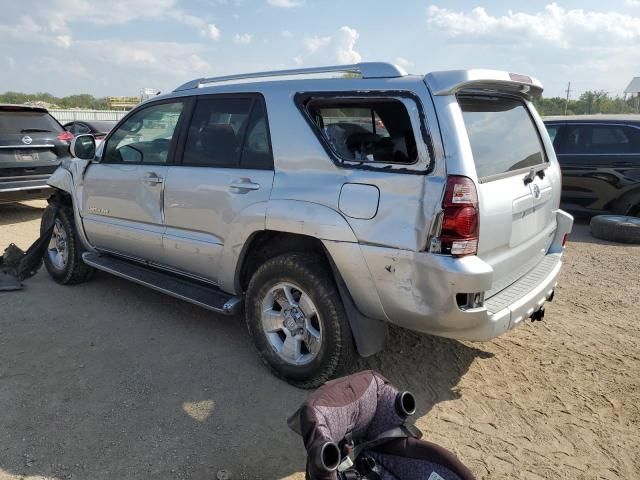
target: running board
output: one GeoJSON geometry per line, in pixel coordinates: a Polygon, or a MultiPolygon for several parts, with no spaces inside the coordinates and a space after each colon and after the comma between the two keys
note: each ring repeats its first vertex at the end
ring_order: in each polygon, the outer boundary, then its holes
{"type": "Polygon", "coordinates": [[[188,279],[160,271],[154,268],[108,255],[102,255],[92,252],[85,252],[82,257],[86,264],[97,269],[151,288],[174,297],[200,306],[218,313],[233,315],[239,313],[241,306],[241,298],[223,292],[214,286],[210,286],[188,279]]]}

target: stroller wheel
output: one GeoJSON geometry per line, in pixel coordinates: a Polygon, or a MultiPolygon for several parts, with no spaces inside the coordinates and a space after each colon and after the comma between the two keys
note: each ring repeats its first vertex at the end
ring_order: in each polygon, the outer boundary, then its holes
{"type": "Polygon", "coordinates": [[[322,259],[314,255],[303,253],[290,253],[268,260],[254,274],[248,287],[246,299],[246,318],[249,331],[261,357],[276,375],[301,388],[315,388],[340,373],[352,360],[355,350],[351,333],[340,297],[330,271],[322,259]]]}

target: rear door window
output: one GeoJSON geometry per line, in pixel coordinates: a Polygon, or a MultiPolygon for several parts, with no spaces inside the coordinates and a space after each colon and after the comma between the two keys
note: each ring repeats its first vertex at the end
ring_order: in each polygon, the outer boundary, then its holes
{"type": "Polygon", "coordinates": [[[523,102],[519,100],[510,98],[482,96],[460,96],[458,100],[469,139],[478,177],[481,179],[543,164],[546,160],[540,137],[532,118],[523,102]]]}
{"type": "Polygon", "coordinates": [[[242,143],[251,111],[253,99],[246,97],[220,97],[213,96],[199,98],[189,128],[183,158],[183,164],[196,166],[237,167],[240,159],[242,143]]]}
{"type": "Polygon", "coordinates": [[[63,131],[61,126],[49,113],[40,111],[14,110],[0,110],[0,134],[13,134],[36,133],[41,132],[45,133],[52,132],[59,133],[63,131]]]}

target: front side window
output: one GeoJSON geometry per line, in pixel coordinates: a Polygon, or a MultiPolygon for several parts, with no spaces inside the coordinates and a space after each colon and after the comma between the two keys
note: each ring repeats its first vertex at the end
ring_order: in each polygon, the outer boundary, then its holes
{"type": "Polygon", "coordinates": [[[154,105],[140,110],[129,117],[113,134],[109,139],[104,152],[104,163],[124,163],[137,164],[141,163],[158,164],[167,163],[169,153],[176,127],[184,109],[184,102],[173,102],[154,105]]]}
{"type": "Polygon", "coordinates": [[[541,141],[532,118],[523,102],[517,99],[500,97],[480,96],[460,96],[458,100],[469,139],[477,174],[480,179],[539,165],[545,162],[545,157],[541,141]]]}
{"type": "Polygon", "coordinates": [[[399,99],[356,98],[324,98],[310,100],[306,105],[307,112],[325,141],[340,159],[355,162],[413,164],[418,160],[418,152],[414,133],[409,115],[405,106],[399,99]]]}

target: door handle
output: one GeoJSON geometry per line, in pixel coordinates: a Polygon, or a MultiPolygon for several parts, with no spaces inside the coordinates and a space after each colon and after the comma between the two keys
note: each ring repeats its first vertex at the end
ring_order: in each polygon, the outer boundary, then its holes
{"type": "Polygon", "coordinates": [[[145,183],[152,185],[160,184],[163,183],[164,179],[158,176],[156,173],[152,172],[148,172],[147,174],[146,172],[144,179],[145,183]]]}
{"type": "Polygon", "coordinates": [[[238,178],[240,179],[235,179],[231,181],[229,186],[230,190],[239,192],[240,193],[245,193],[249,191],[257,190],[260,188],[260,184],[256,183],[253,183],[250,179],[246,178],[238,178]]]}

